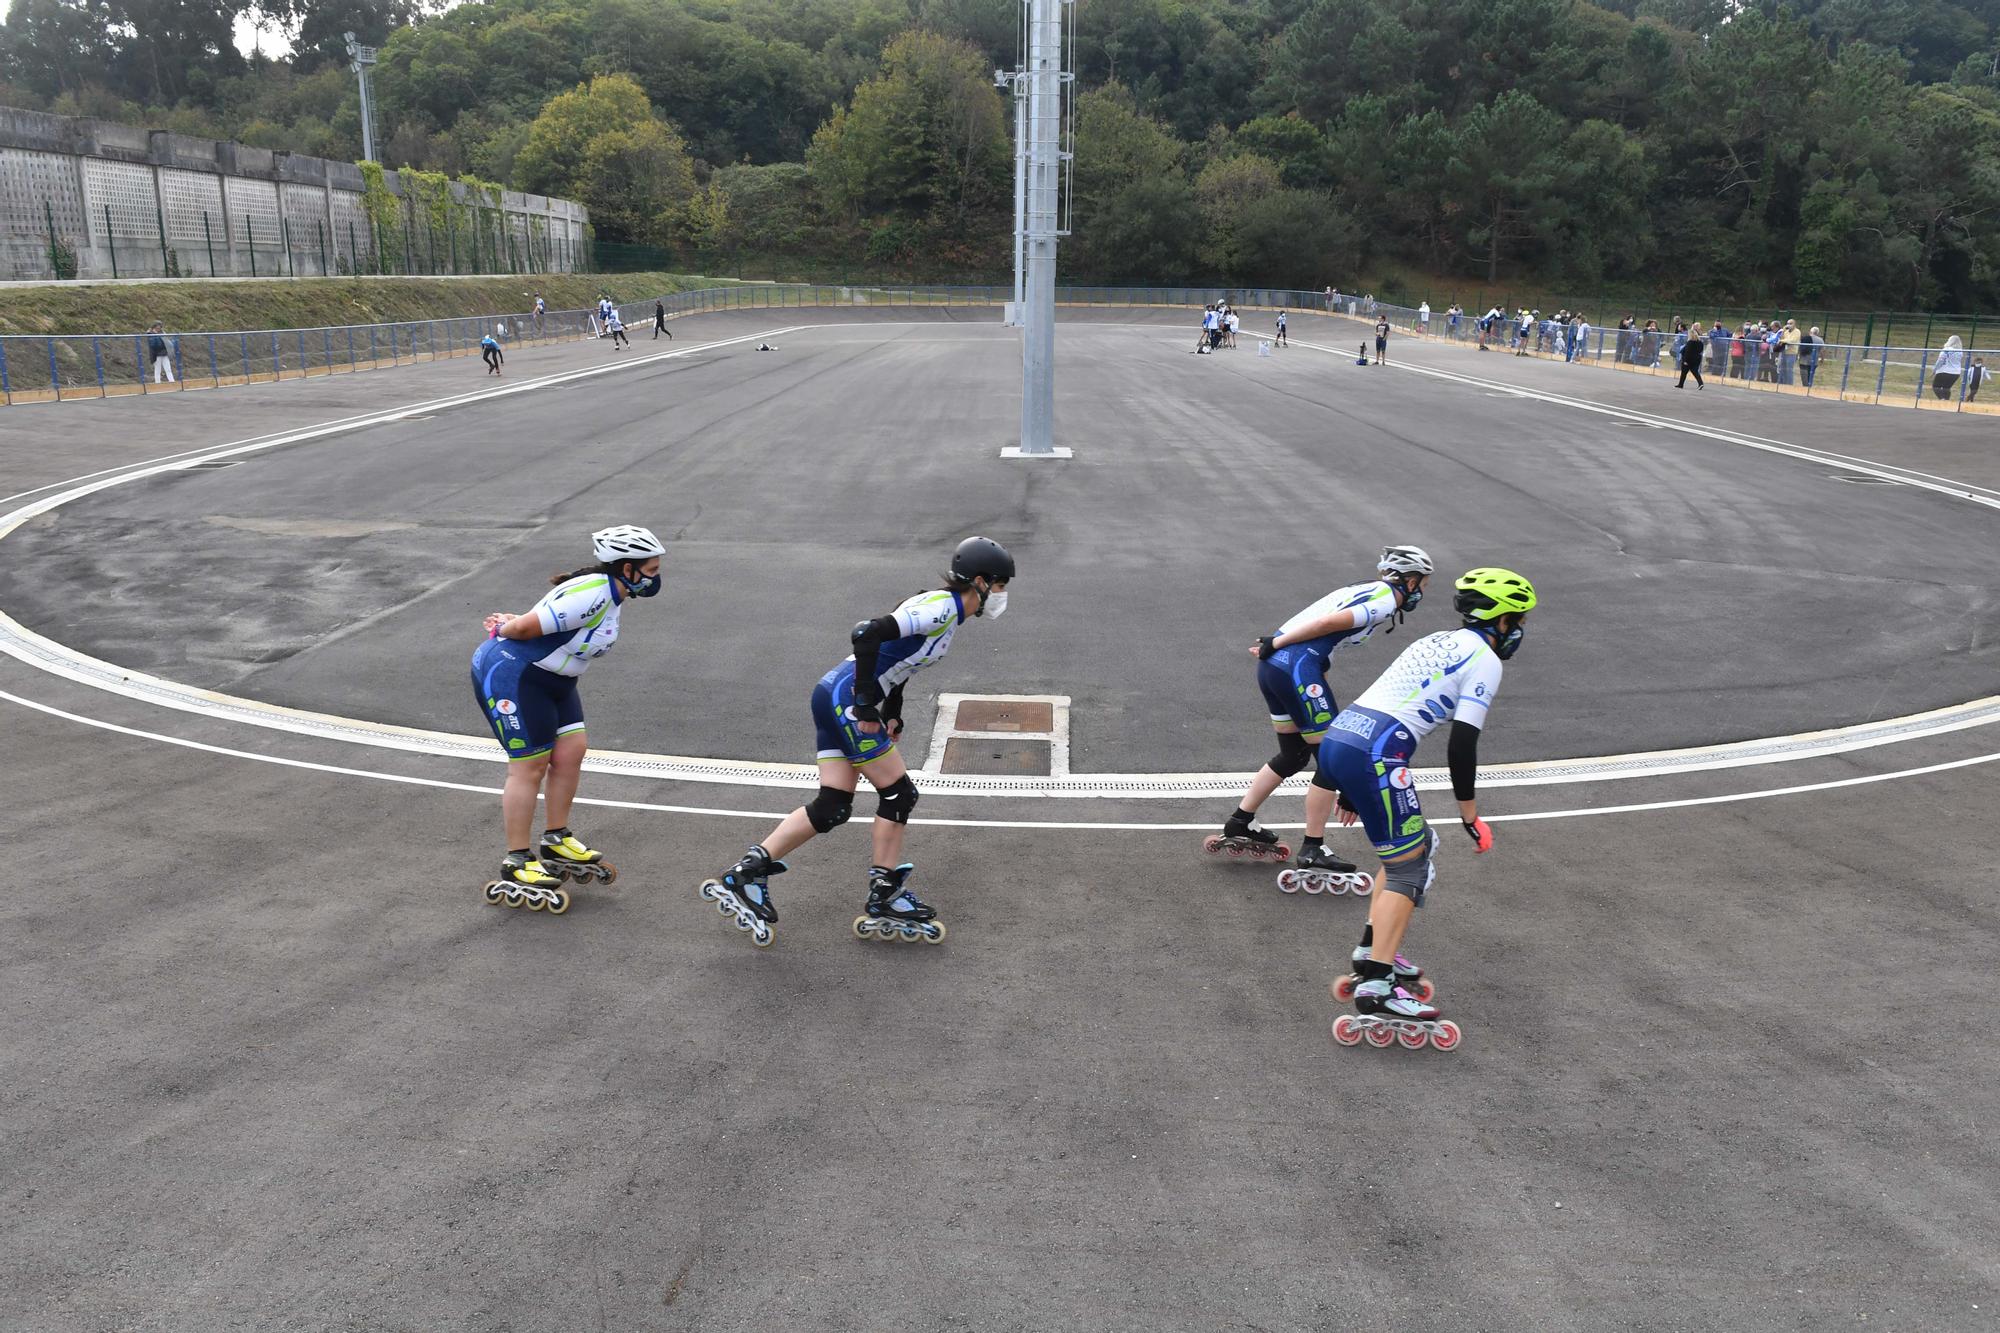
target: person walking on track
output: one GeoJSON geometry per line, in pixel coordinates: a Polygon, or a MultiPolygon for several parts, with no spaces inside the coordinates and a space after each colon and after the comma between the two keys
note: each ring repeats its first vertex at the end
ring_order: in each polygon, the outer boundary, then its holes
{"type": "Polygon", "coordinates": [[[591,534],[593,564],[552,579],[553,588],[525,614],[490,613],[484,623],[488,636],[472,656],[471,679],[474,696],[510,762],[501,802],[507,848],[499,880],[486,886],[487,901],[562,913],[570,903],[559,887],[565,878],[611,880],[616,871],[567,826],[587,747],[579,680],[588,666],[617,642],[622,608],[631,597],[650,598],[660,592],[663,544],[645,527],[619,524],[591,534]],[[536,851],[530,841],[538,793],[545,799],[547,827],[536,851]]]}
{"type": "Polygon", "coordinates": [[[895,742],[902,732],[903,689],[912,676],[944,658],[956,631],[970,618],[1002,615],[1016,567],[1013,556],[996,541],[976,535],[958,544],[941,588],[915,594],[884,615],[859,623],[849,635],[853,653],[826,673],[812,693],[811,711],[817,732],[819,787],[813,800],[792,812],[718,879],[705,880],[699,891],[762,947],[772,944],[778,914],[767,881],[788,868],[784,858],[817,835],[832,831],[849,820],[859,779],[865,775],[877,793],[866,903],[852,927],[860,938],[943,941],[946,925],[907,885],[913,866],[901,860],[906,826],[919,797],[895,742]]]}
{"type": "Polygon", "coordinates": [[[654,328],[652,339],[656,341],[660,335],[664,334],[672,341],[673,335],[666,322],[667,313],[662,299],[656,299],[655,310],[654,328]]]}

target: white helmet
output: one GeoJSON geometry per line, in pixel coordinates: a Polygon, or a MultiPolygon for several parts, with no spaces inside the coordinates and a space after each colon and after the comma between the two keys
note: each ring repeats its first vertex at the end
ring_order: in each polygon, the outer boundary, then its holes
{"type": "Polygon", "coordinates": [[[618,525],[592,533],[592,547],[594,555],[600,563],[611,564],[629,561],[642,563],[656,556],[664,556],[665,548],[649,529],[632,525],[618,525]]]}
{"type": "Polygon", "coordinates": [[[1408,573],[1428,575],[1434,572],[1434,564],[1424,548],[1412,545],[1391,545],[1385,546],[1377,567],[1379,573],[1408,573]]]}

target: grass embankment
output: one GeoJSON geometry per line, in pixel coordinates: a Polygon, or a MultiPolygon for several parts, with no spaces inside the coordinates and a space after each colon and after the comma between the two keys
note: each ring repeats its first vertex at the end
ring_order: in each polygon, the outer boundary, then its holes
{"type": "Polygon", "coordinates": [[[632,303],[675,291],[728,284],[729,280],[660,273],[518,275],[468,278],[347,278],[121,283],[82,282],[0,289],[0,335],[60,335],[130,333],[144,330],[155,320],[178,332],[301,329],[508,314],[528,311],[538,290],[552,311],[593,307],[600,291],[632,303]]]}

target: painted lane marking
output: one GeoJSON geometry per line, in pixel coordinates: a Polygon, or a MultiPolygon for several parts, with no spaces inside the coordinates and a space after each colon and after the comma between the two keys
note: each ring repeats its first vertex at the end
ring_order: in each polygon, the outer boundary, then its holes
{"type": "MultiPolygon", "coordinates": [[[[89,657],[27,629],[0,612],[0,651],[41,670],[139,701],[230,721],[390,749],[491,762],[505,761],[484,738],[395,726],[282,707],[186,686],[89,657]]],[[[1486,787],[1544,785],[1658,776],[1814,758],[2000,722],[2000,695],[1944,709],[1824,731],[1685,749],[1495,766],[1480,772],[1486,787]]],[[[461,406],[782,334],[852,327],[927,327],[932,321],[827,321],[766,331],[398,407],[226,445],[188,461],[190,450],[151,465],[138,465],[0,516],[0,539],[29,518],[103,489],[216,459],[398,420],[421,408],[461,406]]],[[[923,774],[937,794],[1090,799],[1186,799],[1237,795],[1251,775],[1222,773],[1054,775],[1046,778],[923,774]]],[[[585,765],[594,771],[661,780],[772,787],[813,786],[817,769],[804,765],[599,751],[585,765]]],[[[1617,416],[1644,418],[1646,414],[1418,367],[1397,366],[1448,380],[1617,416]]],[[[1741,444],[1755,439],[1661,418],[1673,428],[1741,444]]],[[[1824,463],[1813,451],[1769,441],[1746,446],[1824,463]]],[[[1449,784],[1444,769],[1418,769],[1418,787],[1437,790],[1449,784]]],[[[1927,485],[1923,488],[1975,500],[1960,490],[1927,485]]],[[[1283,789],[1301,791],[1305,781],[1295,777],[1283,789]]],[[[1301,347],[1334,350],[1302,340],[1301,347]]]]}
{"type": "MultiPolygon", "coordinates": [[[[66,721],[130,737],[221,756],[343,776],[477,794],[488,797],[501,795],[501,788],[350,768],[240,750],[125,726],[67,711],[1,690],[0,699],[66,721]]],[[[1812,793],[1929,775],[2000,761],[2000,751],[1983,755],[1891,772],[1771,789],[1615,806],[1483,816],[1490,823],[1531,821],[1651,812],[1812,793]]],[[[1010,820],[913,816],[912,823],[931,826],[1076,831],[1173,832],[1214,831],[1214,823],[1010,820]]],[[[575,803],[596,807],[774,821],[790,812],[751,811],[576,796],[575,803]]],[[[1276,829],[1301,828],[1300,823],[1274,823],[1265,826],[1276,829]]]]}

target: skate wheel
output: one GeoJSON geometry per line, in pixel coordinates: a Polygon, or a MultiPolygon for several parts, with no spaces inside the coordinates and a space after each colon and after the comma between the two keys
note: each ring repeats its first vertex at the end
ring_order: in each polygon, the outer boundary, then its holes
{"type": "Polygon", "coordinates": [[[1430,1002],[1435,996],[1437,992],[1434,984],[1428,977],[1418,978],[1414,985],[1406,988],[1419,1000],[1426,1003],[1430,1002]]]}
{"type": "Polygon", "coordinates": [[[1357,896],[1366,897],[1370,895],[1374,886],[1373,876],[1363,873],[1360,877],[1360,883],[1350,890],[1357,896]]]}
{"type": "Polygon", "coordinates": [[[597,876],[600,882],[606,884],[615,882],[617,875],[616,867],[607,862],[599,862],[597,868],[597,876]]]}
{"type": "Polygon", "coordinates": [[[1406,1049],[1421,1049],[1428,1043],[1428,1034],[1421,1029],[1414,1031],[1399,1029],[1396,1034],[1398,1042],[1406,1049]]]}
{"type": "Polygon", "coordinates": [[[1357,978],[1351,974],[1343,974],[1333,979],[1329,984],[1329,990],[1332,997],[1336,1002],[1346,1003],[1352,1000],[1357,984],[1357,978]]]}
{"type": "Polygon", "coordinates": [[[518,888],[508,887],[503,890],[503,899],[506,907],[518,909],[523,906],[526,901],[526,895],[518,888]]]}
{"type": "Polygon", "coordinates": [[[1203,849],[1206,853],[1215,854],[1221,850],[1222,839],[1220,835],[1210,835],[1203,841],[1203,849]]]}
{"type": "Polygon", "coordinates": [[[756,917],[744,914],[735,914],[735,924],[740,931],[754,932],[756,928],[756,917]]]}
{"type": "Polygon", "coordinates": [[[542,911],[546,901],[541,890],[533,889],[524,895],[525,904],[530,911],[542,911]]]}
{"type": "Polygon", "coordinates": [[[1450,1020],[1442,1020],[1430,1034],[1431,1046],[1440,1051],[1448,1051],[1457,1047],[1462,1039],[1462,1032],[1458,1025],[1450,1020]]]}
{"type": "Polygon", "coordinates": [[[753,944],[758,948],[767,948],[774,942],[775,934],[766,923],[759,921],[756,925],[750,928],[753,935],[753,944]]]}
{"type": "Polygon", "coordinates": [[[561,891],[550,891],[546,898],[546,910],[552,915],[561,915],[567,911],[572,901],[570,895],[561,891]]]}
{"type": "Polygon", "coordinates": [[[1272,855],[1271,859],[1282,862],[1291,860],[1292,849],[1288,844],[1279,843],[1270,849],[1272,855]]]}
{"type": "Polygon", "coordinates": [[[924,942],[934,945],[943,943],[947,928],[940,922],[926,923],[921,934],[924,942]]]}
{"type": "Polygon", "coordinates": [[[1365,1038],[1370,1045],[1379,1049],[1385,1049],[1393,1045],[1396,1040],[1396,1032],[1388,1026],[1375,1026],[1367,1029],[1364,1034],[1365,1038]]]}
{"type": "Polygon", "coordinates": [[[483,892],[486,902],[495,905],[500,905],[504,898],[504,887],[500,882],[496,881],[487,884],[484,888],[483,892]]]}
{"type": "Polygon", "coordinates": [[[1333,1022],[1331,1030],[1334,1041],[1344,1046],[1353,1046],[1359,1044],[1362,1039],[1362,1032],[1354,1016],[1347,1014],[1341,1014],[1333,1022]]]}
{"type": "Polygon", "coordinates": [[[719,886],[717,881],[711,879],[703,882],[698,889],[699,894],[702,899],[713,902],[717,897],[716,890],[719,886]]]}
{"type": "Polygon", "coordinates": [[[1301,887],[1299,871],[1287,869],[1280,872],[1276,881],[1277,888],[1282,892],[1288,894],[1296,894],[1301,887]]]}
{"type": "Polygon", "coordinates": [[[1316,895],[1330,891],[1335,893],[1339,892],[1338,888],[1311,874],[1303,874],[1301,878],[1301,886],[1308,895],[1316,895]]]}
{"type": "Polygon", "coordinates": [[[856,918],[853,923],[852,928],[856,937],[865,940],[871,938],[873,931],[871,919],[864,915],[856,918]]]}

